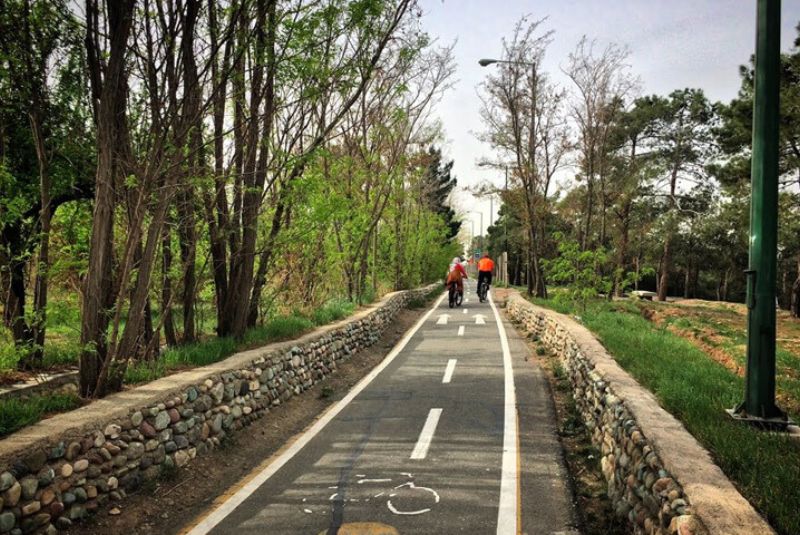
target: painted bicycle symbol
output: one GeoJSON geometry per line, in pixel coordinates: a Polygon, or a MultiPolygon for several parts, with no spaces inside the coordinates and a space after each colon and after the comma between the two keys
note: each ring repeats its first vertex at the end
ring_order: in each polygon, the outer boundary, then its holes
{"type": "MultiPolygon", "coordinates": [[[[370,478],[363,474],[357,474],[355,483],[343,491],[339,486],[330,486],[328,490],[337,490],[327,498],[331,509],[338,505],[347,505],[372,502],[383,502],[389,511],[395,515],[411,516],[420,515],[430,512],[440,501],[440,496],[434,489],[416,484],[413,475],[409,473],[402,473],[403,478],[370,478]]],[[[304,508],[305,513],[314,513],[310,508],[304,508]]]]}

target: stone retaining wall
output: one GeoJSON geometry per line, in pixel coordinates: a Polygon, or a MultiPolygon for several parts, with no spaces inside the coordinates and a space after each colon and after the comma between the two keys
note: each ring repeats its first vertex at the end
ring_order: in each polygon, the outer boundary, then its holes
{"type": "Polygon", "coordinates": [[[515,292],[510,295],[507,305],[508,316],[560,358],[572,386],[577,407],[592,437],[592,442],[602,452],[601,467],[608,486],[607,490],[617,514],[627,518],[635,534],[660,535],[672,534],[687,535],[716,535],[775,534],[771,528],[739,493],[712,460],[710,456],[674,417],[661,408],[652,394],[643,388],[620,367],[588,330],[567,316],[533,305],[515,292]]]}
{"type": "Polygon", "coordinates": [[[78,394],[79,375],[77,371],[67,371],[54,374],[45,373],[23,383],[13,385],[0,389],[0,400],[17,399],[24,400],[34,396],[54,393],[67,394],[78,394]]]}
{"type": "Polygon", "coordinates": [[[352,354],[375,343],[400,310],[412,299],[423,296],[437,287],[433,285],[422,289],[393,293],[347,320],[321,328],[298,339],[236,354],[216,364],[179,373],[97,401],[77,410],[42,421],[0,441],[0,534],[54,533],[111,502],[123,499],[128,491],[159,475],[162,470],[185,466],[197,455],[219,446],[224,437],[268,414],[272,409],[324,379],[352,354]]]}

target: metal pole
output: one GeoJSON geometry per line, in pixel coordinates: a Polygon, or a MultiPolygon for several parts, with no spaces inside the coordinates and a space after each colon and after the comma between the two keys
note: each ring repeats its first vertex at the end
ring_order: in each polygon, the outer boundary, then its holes
{"type": "Polygon", "coordinates": [[[786,420],[786,415],[775,405],[776,300],[776,276],[778,193],[780,66],[780,0],[758,0],[757,21],[751,181],[752,185],[751,200],[749,267],[747,273],[748,339],[744,402],[736,409],[736,416],[750,420],[761,421],[772,419],[786,420]]]}
{"type": "Polygon", "coordinates": [[[508,234],[507,230],[509,214],[509,210],[507,205],[508,189],[508,167],[504,165],[505,175],[505,181],[504,192],[506,197],[503,201],[506,211],[504,222],[504,233],[505,251],[508,252],[508,234]]]}
{"type": "Polygon", "coordinates": [[[484,232],[483,219],[483,215],[482,211],[478,212],[478,213],[480,217],[480,244],[481,252],[483,255],[484,251],[484,232]]]}
{"type": "Polygon", "coordinates": [[[468,247],[468,254],[469,258],[473,258],[474,252],[475,233],[474,230],[474,222],[471,218],[470,220],[471,228],[471,234],[470,241],[468,247]]]}
{"type": "MultiPolygon", "coordinates": [[[[489,222],[488,226],[492,226],[494,221],[493,216],[493,200],[495,193],[493,193],[489,196],[490,206],[490,213],[489,222]]],[[[488,232],[488,228],[487,226],[487,230],[488,232]]]]}

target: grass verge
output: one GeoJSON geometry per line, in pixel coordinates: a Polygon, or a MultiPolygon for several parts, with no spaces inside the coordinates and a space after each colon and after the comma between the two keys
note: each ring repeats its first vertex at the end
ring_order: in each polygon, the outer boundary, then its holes
{"type": "Polygon", "coordinates": [[[217,362],[239,351],[271,343],[298,337],[317,326],[328,324],[350,316],[356,310],[356,303],[343,299],[332,299],[316,310],[307,317],[298,313],[290,315],[275,316],[265,324],[249,329],[240,341],[231,337],[215,338],[200,342],[169,348],[155,361],[133,363],[126,369],[125,384],[140,384],[157,379],[177,370],[207,365],[217,362]]]}
{"type": "Polygon", "coordinates": [[[49,414],[68,411],[79,407],[82,403],[79,397],[73,394],[48,394],[39,396],[33,396],[25,400],[13,399],[0,401],[0,437],[6,436],[26,426],[33,424],[49,414]]]}
{"type": "MultiPolygon", "coordinates": [[[[744,380],[716,362],[687,340],[651,323],[641,316],[637,307],[631,303],[593,302],[580,315],[581,322],[594,333],[622,367],[644,386],[654,393],[663,407],[682,421],[687,428],[712,454],[718,464],[744,495],[767,519],[779,533],[787,535],[800,533],[800,443],[785,436],[769,433],[732,421],[724,411],[740,402],[744,391],[744,380]]],[[[536,299],[537,303],[563,312],[574,313],[569,304],[545,302],[536,299]]]]}
{"type": "Polygon", "coordinates": [[[239,351],[279,341],[297,337],[314,328],[315,322],[307,318],[293,315],[294,316],[278,316],[263,325],[249,329],[240,341],[230,337],[219,337],[195,343],[168,348],[157,360],[132,363],[126,370],[125,384],[140,384],[157,379],[177,370],[208,365],[219,361],[239,351]]]}

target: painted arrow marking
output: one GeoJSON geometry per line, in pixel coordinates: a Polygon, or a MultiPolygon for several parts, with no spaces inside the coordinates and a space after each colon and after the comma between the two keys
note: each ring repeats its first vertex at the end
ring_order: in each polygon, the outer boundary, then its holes
{"type": "Polygon", "coordinates": [[[475,324],[485,324],[485,316],[480,314],[477,314],[473,316],[475,319],[475,324]]]}
{"type": "Polygon", "coordinates": [[[463,336],[465,331],[465,329],[464,325],[460,325],[457,334],[459,336],[463,336]]]}
{"type": "Polygon", "coordinates": [[[450,316],[447,314],[443,314],[438,317],[438,319],[436,323],[438,325],[446,325],[450,316]]]}

